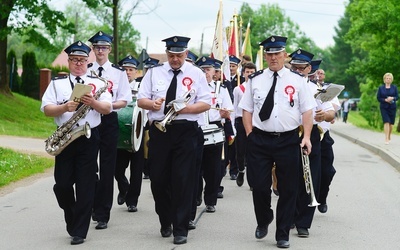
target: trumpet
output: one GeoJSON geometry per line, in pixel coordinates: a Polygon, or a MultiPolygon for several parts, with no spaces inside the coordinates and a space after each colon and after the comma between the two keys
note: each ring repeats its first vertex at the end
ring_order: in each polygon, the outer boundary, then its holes
{"type": "MultiPolygon", "coordinates": [[[[165,116],[165,118],[161,121],[157,121],[156,120],[155,125],[160,131],[165,132],[166,132],[166,125],[170,124],[178,115],[177,111],[175,111],[173,104],[165,116]]],[[[196,90],[192,89],[188,91],[181,97],[184,99],[184,103],[187,104],[194,96],[195,91],[196,90]]]]}
{"type": "Polygon", "coordinates": [[[305,148],[301,148],[302,158],[303,172],[305,183],[306,192],[310,195],[310,204],[307,206],[311,207],[315,207],[319,205],[320,205],[316,199],[316,198],[313,185],[311,173],[309,160],[309,156],[306,154],[306,150],[305,148]]]}

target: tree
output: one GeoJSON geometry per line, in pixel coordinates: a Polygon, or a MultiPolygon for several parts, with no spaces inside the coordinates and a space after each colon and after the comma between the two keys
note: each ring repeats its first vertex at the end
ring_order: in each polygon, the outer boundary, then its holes
{"type": "Polygon", "coordinates": [[[18,74],[18,67],[16,54],[14,50],[10,50],[7,57],[7,64],[9,68],[10,72],[10,87],[11,91],[16,92],[20,92],[20,84],[21,80],[18,74]]]}
{"type": "Polygon", "coordinates": [[[33,52],[27,52],[23,54],[22,60],[23,72],[21,77],[22,79],[21,90],[24,95],[32,98],[37,99],[39,98],[39,70],[37,66],[35,53],[33,52]]]}
{"type": "Polygon", "coordinates": [[[351,69],[350,68],[354,58],[361,58],[362,54],[358,53],[356,56],[354,51],[353,53],[351,45],[345,38],[351,26],[351,21],[350,16],[348,11],[346,9],[344,16],[339,20],[338,25],[335,29],[336,34],[333,38],[335,43],[333,47],[330,48],[330,63],[326,71],[329,82],[333,82],[339,84],[345,85],[345,91],[349,93],[350,97],[360,97],[360,93],[359,82],[363,81],[362,76],[356,77],[358,76],[347,69],[351,69]]]}
{"type": "MultiPolygon", "coordinates": [[[[350,44],[357,57],[351,64],[350,72],[364,77],[361,83],[361,100],[360,105],[361,113],[367,120],[377,116],[380,110],[370,109],[371,103],[364,101],[363,97],[369,95],[375,96],[378,86],[382,84],[382,76],[388,72],[397,73],[400,66],[400,60],[394,60],[393,55],[397,54],[400,48],[400,40],[398,35],[400,31],[400,17],[398,14],[400,10],[400,6],[396,0],[386,0],[384,4],[371,0],[352,0],[347,8],[351,17],[351,27],[345,37],[350,44]]],[[[372,100],[377,103],[376,97],[372,100]]]]}
{"type": "Polygon", "coordinates": [[[290,52],[298,48],[302,48],[315,54],[322,54],[322,50],[316,46],[316,44],[309,38],[305,34],[300,28],[298,24],[294,23],[289,17],[286,17],[285,12],[276,4],[261,4],[260,8],[256,10],[253,10],[248,3],[243,3],[240,10],[240,16],[242,17],[243,23],[248,23],[250,20],[251,26],[251,38],[252,44],[253,58],[256,58],[256,54],[259,49],[259,43],[264,40],[270,35],[266,34],[284,36],[288,37],[287,51],[290,52]]]}
{"type": "MultiPolygon", "coordinates": [[[[124,0],[100,0],[102,4],[93,9],[93,12],[99,21],[103,24],[101,30],[107,33],[112,34],[114,38],[113,43],[113,62],[118,62],[121,57],[125,57],[129,53],[133,55],[137,55],[137,49],[136,43],[140,38],[140,33],[132,27],[130,20],[133,15],[139,15],[147,14],[155,10],[158,4],[158,0],[150,10],[146,12],[137,9],[143,0],[128,1],[124,0]]],[[[147,2],[145,6],[149,6],[147,2]]]]}
{"type": "MultiPolygon", "coordinates": [[[[7,56],[7,42],[8,36],[13,31],[29,34],[29,37],[35,42],[45,42],[42,38],[41,34],[35,31],[36,26],[35,21],[39,19],[51,34],[55,34],[57,30],[57,27],[62,27],[73,32],[73,25],[65,20],[63,13],[59,11],[51,10],[47,4],[47,0],[39,1],[28,1],[4,0],[0,9],[0,94],[11,95],[11,92],[8,83],[6,60],[7,56]]],[[[99,0],[83,0],[90,6],[97,6],[99,0]]]]}

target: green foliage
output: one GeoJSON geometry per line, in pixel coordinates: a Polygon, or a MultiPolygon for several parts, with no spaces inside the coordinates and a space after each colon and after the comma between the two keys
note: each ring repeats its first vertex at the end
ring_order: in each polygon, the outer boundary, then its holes
{"type": "MultiPolygon", "coordinates": [[[[357,74],[351,70],[351,64],[357,65],[355,58],[361,58],[359,57],[355,57],[355,53],[353,53],[351,45],[346,41],[345,37],[347,33],[351,26],[351,22],[349,13],[345,10],[345,15],[339,20],[337,28],[335,28],[336,34],[333,38],[335,42],[334,46],[330,48],[330,52],[328,58],[329,62],[326,66],[326,77],[327,81],[332,82],[339,84],[345,85],[346,90],[342,92],[342,97],[344,92],[348,92],[351,99],[360,97],[359,83],[364,79],[361,77],[357,77],[356,78],[357,74]]],[[[321,68],[325,67],[324,63],[321,68]]]]}
{"type": "Polygon", "coordinates": [[[21,79],[19,75],[18,74],[18,67],[16,54],[14,50],[10,50],[7,57],[7,63],[10,74],[10,87],[13,92],[20,92],[21,79]]]}
{"type": "Polygon", "coordinates": [[[362,115],[367,121],[369,126],[375,128],[381,128],[383,127],[383,123],[381,118],[379,106],[379,103],[376,97],[377,93],[377,90],[376,83],[369,79],[367,79],[366,83],[360,85],[361,92],[362,92],[360,104],[359,102],[358,106],[360,109],[360,115],[362,115]]]}
{"type": "Polygon", "coordinates": [[[22,62],[23,70],[21,78],[22,78],[22,83],[21,85],[22,93],[27,96],[37,99],[39,98],[39,70],[37,66],[35,53],[33,52],[25,52],[22,58],[22,62]]]}
{"type": "Polygon", "coordinates": [[[54,123],[54,119],[50,117],[46,117],[40,110],[41,102],[37,100],[23,96],[13,92],[13,96],[9,97],[4,95],[0,95],[0,134],[7,135],[21,136],[25,137],[46,138],[56,129],[56,125],[54,123]]]}
{"type": "Polygon", "coordinates": [[[308,51],[313,51],[314,54],[318,55],[322,55],[323,51],[315,45],[313,41],[305,35],[305,33],[300,29],[299,25],[293,22],[277,4],[261,4],[260,8],[254,11],[247,2],[242,4],[239,14],[242,18],[244,24],[247,24],[250,19],[251,29],[251,40],[252,44],[253,58],[256,58],[256,54],[259,49],[259,43],[264,40],[270,35],[288,36],[287,51],[290,52],[300,47],[308,51]]]}
{"type": "Polygon", "coordinates": [[[18,153],[11,150],[2,148],[0,146],[0,188],[10,183],[32,175],[37,173],[41,173],[50,167],[54,166],[54,159],[39,157],[34,155],[18,153]]]}
{"type": "Polygon", "coordinates": [[[400,17],[398,14],[400,10],[400,6],[396,0],[387,0],[383,3],[372,0],[352,0],[347,9],[351,18],[351,25],[349,30],[345,37],[351,47],[357,58],[353,60],[350,70],[354,74],[362,76],[360,81],[361,99],[361,105],[365,105],[366,109],[361,113],[368,121],[371,126],[377,127],[381,127],[379,109],[375,110],[376,96],[376,91],[378,87],[382,82],[382,76],[388,72],[393,72],[395,80],[400,64],[400,60],[392,60],[400,49],[400,41],[398,35],[400,31],[400,17]]]}

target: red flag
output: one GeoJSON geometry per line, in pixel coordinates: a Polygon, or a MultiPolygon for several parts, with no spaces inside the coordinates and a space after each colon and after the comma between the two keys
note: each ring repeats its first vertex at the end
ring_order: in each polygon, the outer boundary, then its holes
{"type": "Polygon", "coordinates": [[[239,58],[240,58],[239,51],[239,46],[238,41],[239,43],[238,36],[238,27],[237,20],[237,16],[236,12],[233,16],[233,21],[232,23],[233,27],[231,27],[231,33],[229,47],[229,55],[233,55],[239,58]]]}

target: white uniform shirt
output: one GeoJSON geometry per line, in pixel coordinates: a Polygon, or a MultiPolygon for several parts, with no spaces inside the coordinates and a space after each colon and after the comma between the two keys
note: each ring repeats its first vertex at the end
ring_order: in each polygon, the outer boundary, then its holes
{"type": "MultiPolygon", "coordinates": [[[[208,89],[211,94],[211,107],[214,108],[218,108],[230,110],[233,110],[233,105],[228,91],[226,87],[220,87],[218,92],[218,89],[216,94],[216,82],[212,81],[213,82],[208,83],[208,89]]],[[[220,115],[219,110],[214,109],[210,109],[208,112],[209,122],[221,121],[222,119],[220,115]]],[[[231,113],[231,119],[235,118],[234,117],[234,115],[232,111],[231,113]]]]}
{"type": "MultiPolygon", "coordinates": [[[[186,92],[193,89],[195,91],[194,96],[192,93],[192,98],[188,104],[191,104],[199,102],[203,102],[207,104],[211,104],[211,96],[207,88],[207,83],[204,72],[203,72],[197,67],[185,61],[180,69],[181,71],[177,76],[177,83],[176,98],[182,97],[186,92]]],[[[167,62],[162,65],[151,68],[146,73],[141,82],[138,95],[138,99],[146,98],[151,100],[155,100],[159,98],[166,98],[166,94],[174,74],[172,69],[168,62],[167,62]]],[[[149,110],[148,117],[150,122],[163,120],[165,116],[164,112],[165,102],[164,102],[160,110],[156,111],[149,110]]],[[[174,120],[181,120],[185,119],[191,121],[197,121],[202,114],[179,114],[174,120]]]]}
{"type": "MultiPolygon", "coordinates": [[[[325,111],[334,110],[334,109],[331,102],[323,102],[323,104],[320,100],[313,98],[315,100],[316,106],[313,110],[313,118],[315,115],[316,110],[321,110],[325,111]]],[[[315,94],[318,93],[318,86],[314,83],[310,81],[308,81],[307,84],[309,86],[311,93],[315,94]]],[[[319,124],[322,122],[318,122],[314,120],[313,120],[313,124],[319,124]]]]}
{"type": "Polygon", "coordinates": [[[301,115],[316,106],[315,101],[304,78],[297,74],[284,67],[278,72],[277,82],[274,94],[274,106],[270,118],[267,120],[262,122],[259,116],[259,113],[271,87],[273,82],[273,76],[274,72],[269,69],[256,72],[252,78],[248,81],[246,90],[239,104],[239,107],[248,112],[252,113],[252,126],[264,131],[271,132],[283,132],[296,129],[301,123],[301,115]],[[289,105],[291,100],[293,100],[293,106],[289,105]]]}
{"type": "MultiPolygon", "coordinates": [[[[42,98],[41,111],[43,112],[46,105],[53,104],[60,105],[65,103],[69,100],[72,93],[72,89],[70,80],[71,78],[72,83],[76,84],[75,76],[69,75],[68,77],[57,79],[52,80],[48,86],[42,98]]],[[[86,120],[89,123],[91,127],[95,127],[99,125],[101,121],[101,115],[96,111],[92,109],[88,113],[85,117],[78,121],[78,126],[85,124],[86,120]]],[[[94,95],[100,88],[104,87],[105,83],[97,78],[93,78],[89,76],[81,76],[81,79],[85,82],[83,84],[92,85],[92,94],[94,95]]],[[[56,124],[60,126],[70,119],[75,112],[66,112],[61,115],[54,118],[56,124]]],[[[107,102],[111,104],[112,101],[111,94],[106,90],[99,98],[98,100],[107,102]]]]}
{"type": "MultiPolygon", "coordinates": [[[[336,111],[340,110],[340,103],[338,97],[336,97],[330,102],[333,106],[335,111],[338,112],[336,111]]],[[[326,122],[324,121],[319,124],[323,130],[325,132],[329,130],[330,130],[331,123],[330,122],[326,122]]]]}
{"type": "Polygon", "coordinates": [[[243,111],[243,109],[239,107],[239,103],[242,98],[244,94],[244,92],[247,86],[247,83],[245,82],[240,85],[235,87],[233,91],[234,101],[233,103],[234,109],[235,118],[242,117],[243,111]]]}
{"type": "MultiPolygon", "coordinates": [[[[118,68],[113,67],[110,61],[108,61],[102,65],[103,68],[101,77],[107,79],[112,86],[108,86],[112,89],[112,98],[113,102],[122,100],[127,102],[128,105],[132,100],[131,90],[129,84],[128,78],[124,69],[118,66],[118,68]]],[[[88,68],[88,75],[91,75],[91,70],[94,70],[97,74],[99,73],[98,69],[100,65],[95,61],[92,66],[88,68]]],[[[113,109],[113,111],[117,111],[119,109],[113,109]]]]}

